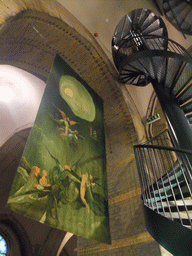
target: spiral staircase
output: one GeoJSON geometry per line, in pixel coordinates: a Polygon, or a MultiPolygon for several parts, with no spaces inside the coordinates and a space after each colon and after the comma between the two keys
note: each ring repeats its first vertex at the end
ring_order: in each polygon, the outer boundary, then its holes
{"type": "Polygon", "coordinates": [[[192,120],[192,59],[188,52],[180,45],[167,37],[167,31],[163,21],[150,11],[145,9],[137,9],[128,14],[120,21],[115,30],[112,40],[112,50],[114,62],[119,72],[119,80],[124,83],[132,84],[138,86],[144,86],[151,82],[161,105],[170,128],[163,133],[141,145],[134,146],[135,153],[141,184],[144,209],[146,220],[146,225],[149,232],[159,243],[174,255],[192,255],[192,143],[192,130],[191,126],[192,120]]]}
{"type": "Polygon", "coordinates": [[[156,4],[162,15],[164,12],[164,14],[167,19],[175,28],[183,33],[183,35],[187,34],[188,35],[192,35],[192,1],[190,0],[154,0],[154,1],[156,4]]]}
{"type": "Polygon", "coordinates": [[[163,3],[163,11],[165,15],[169,22],[179,30],[186,34],[192,35],[192,1],[190,0],[164,0],[163,3]]]}

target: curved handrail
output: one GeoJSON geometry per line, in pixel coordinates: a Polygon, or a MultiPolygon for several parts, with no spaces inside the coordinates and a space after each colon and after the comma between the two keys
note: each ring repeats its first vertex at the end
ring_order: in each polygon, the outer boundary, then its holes
{"type": "MultiPolygon", "coordinates": [[[[156,38],[157,40],[156,45],[152,45],[155,46],[157,46],[158,47],[154,49],[157,50],[162,50],[161,47],[162,47],[164,51],[168,51],[175,52],[179,54],[181,54],[183,51],[184,55],[182,56],[186,56],[192,58],[192,57],[185,48],[178,43],[171,39],[166,37],[155,35],[140,35],[136,36],[130,36],[126,39],[123,39],[119,45],[117,46],[118,48],[117,52],[126,44],[130,41],[135,42],[139,39],[139,40],[141,39],[148,40],[155,41],[156,38]],[[174,50],[174,49],[177,51],[171,51],[171,49],[174,50]],[[158,45],[157,43],[158,41],[158,45]],[[160,40],[161,39],[163,40],[160,40]]],[[[132,45],[135,46],[136,46],[136,43],[132,45]]]]}
{"type": "MultiPolygon", "coordinates": [[[[171,138],[171,134],[169,130],[170,129],[167,129],[163,131],[162,132],[151,139],[150,139],[146,141],[139,145],[144,145],[149,143],[153,143],[152,145],[153,145],[155,144],[152,142],[156,142],[154,141],[163,135],[167,135],[170,139],[171,138]]],[[[148,144],[150,145],[152,144],[148,144]]]]}
{"type": "MultiPolygon", "coordinates": [[[[185,48],[173,40],[162,36],[152,35],[140,35],[135,36],[129,36],[127,39],[123,39],[119,45],[113,46],[113,57],[115,65],[119,72],[119,75],[124,77],[124,68],[129,71],[129,64],[136,62],[134,61],[139,61],[140,65],[142,69],[141,69],[136,66],[141,75],[144,71],[144,73],[147,77],[148,83],[153,81],[154,77],[151,77],[148,70],[146,70],[143,64],[138,60],[144,59],[151,59],[153,62],[153,58],[160,57],[165,58],[161,60],[165,60],[167,62],[169,58],[174,59],[172,58],[178,59],[183,62],[192,64],[192,57],[185,48]],[[137,45],[137,43],[140,44],[141,45],[137,45]],[[142,43],[139,42],[144,42],[142,43]]],[[[131,66],[130,70],[132,70],[131,66]]]]}
{"type": "Polygon", "coordinates": [[[129,63],[137,59],[143,58],[147,56],[150,57],[159,56],[172,57],[176,57],[178,54],[178,58],[182,58],[184,61],[191,62],[192,64],[192,57],[188,51],[182,46],[173,40],[162,36],[154,35],[139,35],[137,36],[130,36],[126,39],[123,39],[119,45],[114,45],[113,48],[113,55],[114,61],[118,70],[120,66],[124,66],[127,62],[128,61],[129,63]],[[137,41],[142,41],[144,45],[137,45],[137,41]],[[124,51],[121,50],[124,49],[124,51]]]}
{"type": "Polygon", "coordinates": [[[191,242],[192,238],[192,234],[191,229],[189,229],[183,226],[176,222],[171,221],[162,215],[155,212],[146,206],[144,205],[143,207],[144,211],[147,230],[154,239],[171,253],[176,256],[187,255],[191,255],[192,248],[192,244],[191,242]]]}
{"type": "Polygon", "coordinates": [[[171,151],[179,152],[180,153],[184,153],[192,155],[192,151],[190,150],[178,148],[165,146],[153,145],[148,145],[142,144],[140,145],[135,145],[132,147],[137,148],[146,148],[161,149],[171,151]]]}

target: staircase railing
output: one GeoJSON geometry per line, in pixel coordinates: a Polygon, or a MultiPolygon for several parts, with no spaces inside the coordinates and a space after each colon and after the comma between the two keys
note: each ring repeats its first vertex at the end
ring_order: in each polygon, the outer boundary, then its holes
{"type": "Polygon", "coordinates": [[[192,59],[190,54],[186,50],[186,49],[177,43],[170,39],[162,36],[154,35],[138,35],[136,36],[129,36],[128,38],[124,39],[117,45],[113,46],[113,56],[115,64],[119,72],[119,80],[123,83],[127,83],[136,85],[140,86],[144,86],[149,83],[156,81],[159,83],[164,83],[169,86],[169,90],[173,90],[171,86],[173,77],[167,70],[174,67],[175,71],[180,67],[181,63],[186,62],[192,64],[192,59]],[[173,59],[177,59],[178,60],[174,63],[173,59]]]}
{"type": "Polygon", "coordinates": [[[177,30],[181,31],[186,39],[185,34],[191,35],[192,33],[192,22],[190,16],[191,18],[192,10],[192,1],[190,0],[178,0],[180,1],[174,0],[164,0],[160,5],[163,10],[164,14],[167,19],[177,30]]]}
{"type": "Polygon", "coordinates": [[[159,145],[153,145],[153,143],[159,139],[161,140],[162,135],[155,137],[155,139],[141,145],[134,146],[136,160],[140,178],[142,193],[142,198],[144,205],[167,218],[177,222],[189,228],[192,228],[192,216],[190,212],[192,208],[192,176],[191,172],[192,168],[187,156],[192,155],[192,151],[172,147],[159,145]]]}
{"type": "Polygon", "coordinates": [[[176,145],[174,139],[174,137],[168,129],[166,129],[166,130],[162,132],[156,136],[149,140],[143,143],[142,145],[152,145],[165,146],[172,147],[176,145]]]}
{"type": "MultiPolygon", "coordinates": [[[[141,48],[142,46],[141,42],[143,42],[143,45],[145,45],[145,49],[142,49],[143,50],[155,50],[160,51],[164,50],[167,54],[170,53],[174,53],[179,54],[179,55],[184,57],[191,58],[191,56],[186,49],[176,42],[166,37],[155,35],[154,35],[142,34],[144,35],[130,36],[127,38],[122,40],[120,44],[116,47],[116,53],[114,57],[115,59],[122,55],[118,53],[123,53],[129,56],[138,52],[141,54],[141,48]]],[[[117,63],[122,63],[120,62],[122,61],[117,59],[117,63]]]]}
{"type": "Polygon", "coordinates": [[[192,112],[191,96],[192,92],[192,59],[189,53],[180,45],[172,40],[167,38],[166,28],[161,18],[157,18],[156,15],[145,9],[137,9],[124,16],[117,26],[112,41],[112,49],[114,62],[119,72],[119,78],[121,82],[138,86],[144,86],[151,82],[161,106],[171,133],[166,132],[141,145],[134,146],[135,153],[141,184],[142,193],[147,229],[154,238],[158,242],[169,251],[175,255],[191,255],[192,249],[192,171],[192,128],[188,120],[192,112]]]}

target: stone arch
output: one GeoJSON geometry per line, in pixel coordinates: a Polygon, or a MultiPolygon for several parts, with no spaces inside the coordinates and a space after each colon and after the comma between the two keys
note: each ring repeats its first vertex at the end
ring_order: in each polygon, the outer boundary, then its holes
{"type": "Polygon", "coordinates": [[[52,65],[55,54],[59,53],[72,68],[107,102],[114,100],[125,117],[125,124],[127,119],[130,126],[133,121],[138,137],[143,137],[144,133],[140,117],[131,97],[127,90],[124,90],[124,86],[117,82],[117,72],[95,39],[86,28],[81,25],[65,8],[53,0],[47,4],[44,0],[31,2],[24,0],[17,3],[13,0],[6,4],[2,4],[1,9],[0,21],[2,25],[0,36],[1,49],[0,54],[0,63],[5,64],[10,64],[19,67],[36,75],[40,78],[46,81],[52,65]]]}
{"type": "MultiPolygon", "coordinates": [[[[142,204],[138,203],[140,195],[139,180],[138,178],[132,145],[142,138],[144,134],[137,110],[129,94],[125,89],[123,85],[117,82],[117,72],[108,59],[105,54],[97,43],[87,30],[65,10],[56,4],[56,1],[50,1],[48,5],[46,0],[31,1],[23,0],[16,2],[13,0],[9,2],[9,10],[4,3],[5,16],[1,19],[3,25],[0,35],[0,41],[1,45],[0,54],[0,63],[13,65],[23,69],[36,75],[40,78],[46,81],[52,65],[55,54],[59,53],[74,70],[97,92],[104,101],[104,118],[106,135],[107,168],[109,175],[109,204],[111,208],[112,215],[115,214],[115,209],[119,209],[120,215],[123,203],[126,213],[130,211],[130,204],[132,211],[136,213],[138,208],[140,209],[142,204]],[[130,181],[129,186],[126,184],[130,181]]],[[[117,224],[124,226],[115,221],[121,222],[121,217],[117,220],[111,216],[114,221],[112,229],[112,239],[117,241],[118,246],[122,247],[120,239],[141,233],[145,231],[143,219],[141,216],[139,227],[135,227],[138,223],[138,219],[131,220],[132,229],[129,228],[129,219],[126,223],[127,228],[122,235],[115,231],[117,224]]],[[[91,247],[91,240],[78,247],[91,247]]],[[[140,210],[137,215],[143,215],[140,210]]],[[[128,242],[122,246],[129,246],[128,242]]],[[[150,238],[147,235],[147,239],[151,242],[150,238]]],[[[126,221],[123,217],[122,221],[126,221]]]]}

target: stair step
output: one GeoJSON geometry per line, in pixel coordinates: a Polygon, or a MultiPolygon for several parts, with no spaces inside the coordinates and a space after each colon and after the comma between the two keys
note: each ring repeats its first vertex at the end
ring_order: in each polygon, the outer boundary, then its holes
{"type": "Polygon", "coordinates": [[[192,205],[187,205],[189,206],[172,206],[168,207],[168,206],[164,208],[159,208],[159,207],[157,208],[158,212],[164,212],[162,211],[169,212],[171,208],[171,212],[179,212],[177,211],[182,212],[191,211],[192,209],[192,205]]]}
{"type": "Polygon", "coordinates": [[[173,90],[174,94],[174,95],[178,93],[176,92],[179,90],[176,90],[176,87],[180,87],[179,88],[183,85],[178,86],[178,82],[180,78],[182,73],[184,72],[182,71],[186,68],[184,67],[188,64],[185,62],[181,62],[180,67],[179,66],[178,71],[175,76],[172,82],[172,84],[170,88],[171,89],[170,92],[172,92],[173,90]]]}
{"type": "Polygon", "coordinates": [[[177,7],[179,4],[180,6],[181,0],[171,0],[173,1],[167,0],[167,2],[164,1],[163,6],[163,8],[165,13],[169,12],[171,9],[177,7]]]}
{"type": "Polygon", "coordinates": [[[135,66],[127,64],[125,67],[123,67],[122,71],[121,69],[121,74],[127,74],[129,71],[131,74],[132,70],[134,72],[138,72],[142,73],[141,67],[143,70],[143,68],[141,65],[139,70],[138,68],[137,70],[137,66],[133,65],[135,66]]]}
{"type": "Polygon", "coordinates": [[[189,225],[182,225],[187,228],[192,229],[192,227],[189,225]]]}
{"type": "MultiPolygon", "coordinates": [[[[188,226],[192,225],[190,224],[190,221],[191,219],[190,220],[188,218],[182,218],[182,223],[181,220],[179,218],[174,218],[174,221],[177,222],[185,226],[187,225],[188,226]]],[[[191,218],[191,217],[190,217],[191,218]]]]}
{"type": "Polygon", "coordinates": [[[119,23],[115,30],[113,38],[115,45],[118,45],[119,41],[123,41],[121,40],[124,39],[129,35],[131,27],[131,24],[129,19],[127,15],[119,22],[119,23]]]}
{"type": "MultiPolygon", "coordinates": [[[[182,65],[183,61],[178,59],[172,58],[168,58],[167,63],[167,71],[166,75],[165,86],[169,86],[171,88],[176,76],[178,73],[182,65]]],[[[174,94],[179,90],[177,88],[179,84],[177,80],[177,82],[178,83],[174,84],[174,88],[173,90],[174,94]],[[176,89],[176,92],[175,91],[176,89]]],[[[182,82],[181,87],[183,84],[182,82]]]]}
{"type": "MultiPolygon", "coordinates": [[[[173,89],[173,93],[178,99],[184,94],[188,87],[189,87],[192,76],[192,65],[191,63],[187,63],[184,65],[184,69],[183,67],[182,72],[175,84],[173,89]]],[[[181,100],[180,101],[180,105],[184,103],[187,99],[185,98],[181,100]]]]}
{"type": "Polygon", "coordinates": [[[176,177],[181,180],[183,179],[183,174],[185,173],[185,169],[178,163],[174,164],[176,165],[173,165],[172,169],[169,173],[162,177],[162,180],[161,180],[160,178],[159,183],[162,183],[162,181],[163,180],[164,185],[165,183],[176,179],[176,177]]]}
{"type": "Polygon", "coordinates": [[[152,191],[150,191],[150,196],[148,191],[148,195],[147,193],[145,194],[149,196],[145,200],[146,203],[151,204],[158,202],[162,202],[160,201],[166,202],[167,200],[171,201],[178,200],[184,198],[191,197],[191,190],[190,192],[188,188],[185,184],[185,186],[181,187],[182,192],[183,196],[183,198],[180,191],[178,187],[174,187],[173,189],[173,193],[171,189],[170,190],[166,190],[166,194],[165,192],[155,194],[154,195],[152,191]],[[174,197],[173,195],[174,192],[174,197]]]}
{"type": "Polygon", "coordinates": [[[140,59],[140,61],[141,65],[145,67],[145,71],[148,75],[149,73],[152,78],[155,78],[155,72],[154,67],[150,58],[145,58],[147,59],[140,59]]]}
{"type": "Polygon", "coordinates": [[[133,84],[139,85],[143,86],[149,83],[147,79],[145,73],[146,75],[146,70],[145,70],[143,65],[142,64],[138,59],[130,64],[128,64],[123,67],[119,69],[120,76],[120,80],[123,82],[133,82],[133,84]]]}
{"type": "MultiPolygon", "coordinates": [[[[153,25],[153,24],[156,20],[157,18],[154,13],[150,12],[149,14],[143,23],[141,27],[140,25],[140,29],[143,34],[143,30],[144,32],[149,26],[153,25]]],[[[155,26],[154,29],[155,30],[158,28],[155,26]]]]}
{"type": "Polygon", "coordinates": [[[165,186],[162,185],[162,186],[155,190],[155,189],[151,191],[152,193],[158,195],[160,192],[161,196],[164,196],[165,194],[165,190],[167,194],[171,193],[172,195],[172,188],[174,192],[175,192],[175,191],[178,186],[178,185],[182,188],[183,185],[184,187],[185,183],[186,182],[182,181],[178,183],[177,182],[169,184],[169,183],[165,186]]]}
{"type": "Polygon", "coordinates": [[[143,8],[139,18],[138,23],[140,27],[140,29],[143,25],[143,24],[147,18],[149,14],[150,11],[148,9],[147,11],[144,9],[143,8]]]}
{"type": "Polygon", "coordinates": [[[174,167],[174,170],[170,172],[158,180],[158,182],[153,185],[153,188],[156,189],[163,187],[165,187],[170,186],[170,182],[172,185],[175,184],[177,185],[177,180],[180,185],[181,183],[185,182],[184,174],[185,170],[183,168],[181,171],[181,166],[178,166],[178,168],[176,167],[174,167]]]}
{"type": "Polygon", "coordinates": [[[187,118],[189,119],[192,115],[192,105],[191,108],[186,111],[186,109],[184,112],[187,118]]]}
{"type": "Polygon", "coordinates": [[[191,126],[192,122],[192,113],[188,114],[187,113],[187,118],[191,126]]]}
{"type": "Polygon", "coordinates": [[[185,202],[181,201],[172,201],[166,202],[168,201],[162,202],[158,202],[153,204],[153,209],[159,212],[164,212],[162,211],[168,212],[171,208],[171,212],[177,212],[179,210],[180,212],[187,211],[185,210],[190,211],[192,210],[192,200],[185,200],[185,202]]]}
{"type": "MultiPolygon", "coordinates": [[[[153,20],[155,21],[152,23],[142,31],[142,34],[147,34],[151,33],[151,35],[153,31],[155,31],[160,28],[160,23],[159,19],[155,19],[157,20],[153,20]]],[[[157,35],[161,35],[163,34],[159,34],[157,35]]]]}
{"type": "MultiPolygon", "coordinates": [[[[183,182],[179,184],[182,191],[183,195],[185,194],[187,197],[190,196],[190,192],[185,182],[183,182]]],[[[172,186],[174,194],[178,200],[178,196],[179,197],[181,192],[180,191],[180,190],[177,185],[173,186],[172,186]]],[[[170,196],[172,196],[172,190],[170,189],[165,191],[168,192],[166,193],[170,196]]],[[[163,194],[162,192],[161,195],[163,194]]]]}
{"type": "MultiPolygon", "coordinates": [[[[145,50],[147,49],[148,50],[163,50],[167,47],[167,43],[166,40],[165,40],[161,38],[156,37],[152,38],[148,37],[149,38],[143,38],[143,43],[145,44],[146,48],[146,49],[143,49],[145,50]]],[[[152,62],[154,59],[155,61],[155,57],[154,56],[150,58],[152,62]]],[[[158,28],[157,33],[159,30],[159,32],[163,30],[159,29],[158,28]]],[[[150,35],[154,35],[156,34],[150,33],[150,35]]],[[[159,65],[161,64],[160,62],[159,65]]]]}
{"type": "MultiPolygon", "coordinates": [[[[185,79],[185,72],[183,72],[182,79],[183,77],[182,82],[183,80],[182,85],[178,91],[175,95],[178,100],[180,103],[181,104],[182,104],[191,98],[190,96],[191,96],[190,92],[192,85],[192,77],[190,73],[190,77],[186,77],[189,79],[185,79]]],[[[189,71],[192,71],[192,67],[191,65],[191,70],[189,71]]]]}
{"type": "Polygon", "coordinates": [[[185,22],[187,23],[188,27],[191,27],[192,15],[192,7],[190,7],[191,9],[187,16],[185,18],[185,22]]]}
{"type": "MultiPolygon", "coordinates": [[[[163,28],[157,28],[157,29],[147,33],[149,34],[147,35],[157,35],[158,36],[163,35],[163,28]]],[[[159,38],[159,40],[160,40],[160,39],[159,38]]]]}
{"type": "Polygon", "coordinates": [[[182,104],[180,106],[183,110],[186,114],[187,113],[191,112],[192,106],[192,98],[186,101],[182,104]]]}
{"type": "Polygon", "coordinates": [[[162,215],[168,218],[170,218],[172,215],[172,219],[173,217],[175,221],[179,219],[180,221],[180,217],[182,220],[186,219],[184,220],[188,220],[188,218],[192,219],[192,213],[189,212],[188,214],[184,212],[178,212],[180,213],[176,212],[170,212],[172,213],[168,212],[164,212],[166,213],[162,213],[162,215]],[[189,218],[188,216],[189,213],[189,218]]]}
{"type": "Polygon", "coordinates": [[[167,69],[167,61],[165,57],[164,56],[160,57],[159,56],[157,57],[153,57],[153,62],[154,68],[156,75],[155,75],[157,79],[158,82],[160,83],[164,83],[166,75],[167,69]]]}
{"type": "MultiPolygon", "coordinates": [[[[142,19],[143,15],[143,9],[136,9],[132,12],[131,12],[129,16],[130,16],[129,19],[130,20],[131,20],[133,25],[138,24],[139,24],[145,21],[146,17],[144,20],[142,19]]],[[[148,14],[147,15],[148,17],[148,14]]]]}
{"type": "MultiPolygon", "coordinates": [[[[179,206],[184,206],[184,205],[188,206],[192,206],[192,199],[187,199],[187,201],[186,199],[184,203],[183,200],[171,201],[169,201],[169,204],[171,207],[176,205],[179,206]]],[[[157,206],[161,206],[166,207],[168,206],[168,203],[166,202],[161,202],[163,203],[158,202],[157,205],[157,206]]]]}
{"type": "Polygon", "coordinates": [[[177,20],[181,27],[183,23],[187,21],[186,20],[188,16],[189,15],[190,15],[191,10],[187,4],[186,4],[184,9],[176,16],[177,20]]]}
{"type": "Polygon", "coordinates": [[[181,2],[179,5],[175,6],[173,6],[171,10],[167,11],[166,14],[170,21],[172,21],[176,18],[175,17],[177,18],[178,15],[182,12],[184,11],[187,6],[188,5],[184,2],[181,2]]]}

